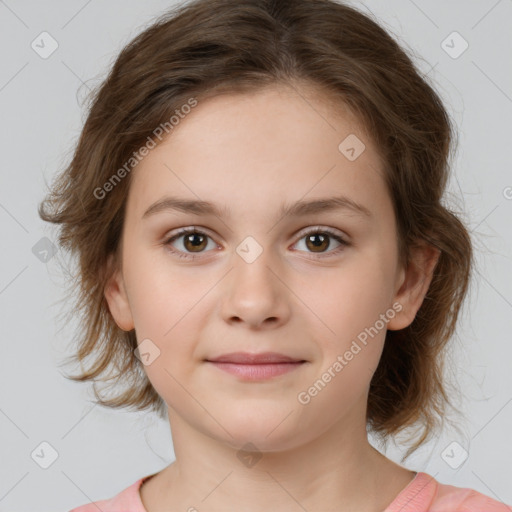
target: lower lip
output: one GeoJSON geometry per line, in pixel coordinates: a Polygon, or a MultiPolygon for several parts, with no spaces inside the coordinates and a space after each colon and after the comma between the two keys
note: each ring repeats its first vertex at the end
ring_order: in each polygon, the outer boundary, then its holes
{"type": "Polygon", "coordinates": [[[283,363],[255,364],[244,364],[221,362],[214,362],[208,361],[209,363],[226,372],[237,376],[247,380],[262,380],[267,379],[288,373],[300,367],[305,362],[283,363]]]}

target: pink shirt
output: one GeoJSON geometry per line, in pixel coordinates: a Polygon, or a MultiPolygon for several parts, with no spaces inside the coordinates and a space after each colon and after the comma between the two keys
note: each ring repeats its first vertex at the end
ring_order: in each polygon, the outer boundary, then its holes
{"type": "MultiPolygon", "coordinates": [[[[442,484],[425,472],[417,472],[416,476],[410,482],[395,498],[392,503],[382,512],[512,512],[512,507],[483,494],[471,489],[442,484]]],[[[138,480],[112,498],[91,503],[74,508],[70,512],[127,512],[147,512],[142,503],[139,490],[143,481],[153,475],[149,475],[138,480]]]]}

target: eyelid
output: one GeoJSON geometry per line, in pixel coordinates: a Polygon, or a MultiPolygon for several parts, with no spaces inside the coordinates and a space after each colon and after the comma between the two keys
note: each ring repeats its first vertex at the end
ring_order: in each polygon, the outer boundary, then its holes
{"type": "Polygon", "coordinates": [[[295,236],[299,239],[310,233],[326,233],[337,236],[341,238],[347,243],[349,242],[349,238],[347,234],[340,230],[339,229],[321,225],[317,225],[313,226],[309,226],[299,231],[295,236]]]}
{"type": "Polygon", "coordinates": [[[186,235],[192,233],[197,233],[206,235],[216,243],[216,235],[213,235],[210,230],[201,226],[193,225],[189,226],[173,229],[170,234],[166,234],[163,238],[163,243],[165,244],[169,243],[172,239],[176,239],[181,236],[186,235]]]}
{"type": "MultiPolygon", "coordinates": [[[[339,237],[344,239],[345,242],[349,243],[350,239],[349,235],[347,233],[336,228],[320,225],[315,225],[311,226],[308,226],[298,231],[294,236],[299,239],[306,235],[306,234],[318,232],[324,233],[324,232],[339,236],[339,237]]],[[[187,234],[190,232],[198,232],[207,235],[215,241],[216,236],[207,228],[196,225],[192,225],[179,228],[171,231],[172,234],[167,234],[163,236],[164,241],[168,241],[172,238],[178,237],[180,235],[187,234]]]]}

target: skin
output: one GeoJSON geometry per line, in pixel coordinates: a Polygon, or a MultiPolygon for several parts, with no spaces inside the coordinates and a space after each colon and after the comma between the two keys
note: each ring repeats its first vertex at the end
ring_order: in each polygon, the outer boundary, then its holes
{"type": "Polygon", "coordinates": [[[402,329],[412,322],[426,294],[439,253],[429,246],[416,250],[407,269],[399,266],[396,224],[392,203],[384,183],[380,154],[356,118],[340,105],[336,111],[319,92],[304,86],[299,89],[276,85],[251,94],[221,95],[199,103],[166,139],[138,164],[133,173],[121,243],[121,266],[113,270],[104,294],[117,325],[124,330],[136,329],[138,343],[149,337],[161,354],[143,370],[167,404],[176,460],[146,482],[139,491],[147,512],[166,510],[240,510],[249,511],[336,510],[383,511],[416,474],[387,459],[368,443],[365,421],[369,385],[381,355],[387,329],[402,329]],[[265,381],[245,382],[213,366],[204,359],[235,351],[258,352],[275,351],[308,361],[295,371],[265,381]],[[397,302],[402,308],[307,405],[300,404],[296,396],[311,386],[348,349],[359,333],[371,326],[397,302]],[[328,197],[340,192],[370,209],[370,218],[345,210],[325,211],[304,217],[278,216],[281,204],[328,197]],[[141,218],[149,206],[166,195],[210,201],[231,211],[231,216],[197,215],[170,210],[141,218]],[[351,162],[337,147],[349,134],[355,134],[367,147],[357,159],[351,162]],[[331,237],[317,248],[306,237],[314,227],[329,228],[351,244],[343,247],[331,237]],[[166,241],[180,228],[194,226],[205,235],[198,253],[184,235],[166,245],[166,241]],[[262,253],[250,264],[235,251],[248,235],[262,247],[262,253]],[[236,455],[250,441],[262,457],[249,468],[236,455]],[[181,259],[168,248],[195,256],[195,260],[181,259]]]}

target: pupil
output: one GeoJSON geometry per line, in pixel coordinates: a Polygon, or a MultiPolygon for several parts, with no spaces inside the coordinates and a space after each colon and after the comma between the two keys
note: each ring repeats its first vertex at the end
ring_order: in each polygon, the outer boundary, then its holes
{"type": "Polygon", "coordinates": [[[197,240],[197,238],[202,238],[202,235],[201,235],[197,233],[192,233],[187,236],[187,241],[192,243],[192,246],[196,248],[201,246],[204,241],[202,242],[197,240]]]}
{"type": "MultiPolygon", "coordinates": [[[[313,234],[315,235],[309,235],[308,240],[313,243],[313,246],[317,248],[322,247],[323,244],[325,247],[325,242],[328,238],[323,235],[319,234],[313,234]],[[319,240],[316,242],[312,241],[316,238],[319,240]]],[[[328,242],[327,245],[328,247],[328,242]]]]}
{"type": "MultiPolygon", "coordinates": [[[[308,242],[312,243],[313,247],[317,248],[321,248],[326,245],[327,237],[321,234],[315,234],[308,237],[308,242]]],[[[203,238],[201,234],[195,233],[191,233],[186,238],[187,242],[191,243],[192,247],[196,248],[200,248],[204,244],[204,240],[197,240],[203,238]]],[[[327,241],[327,247],[329,244],[327,241]]]]}

